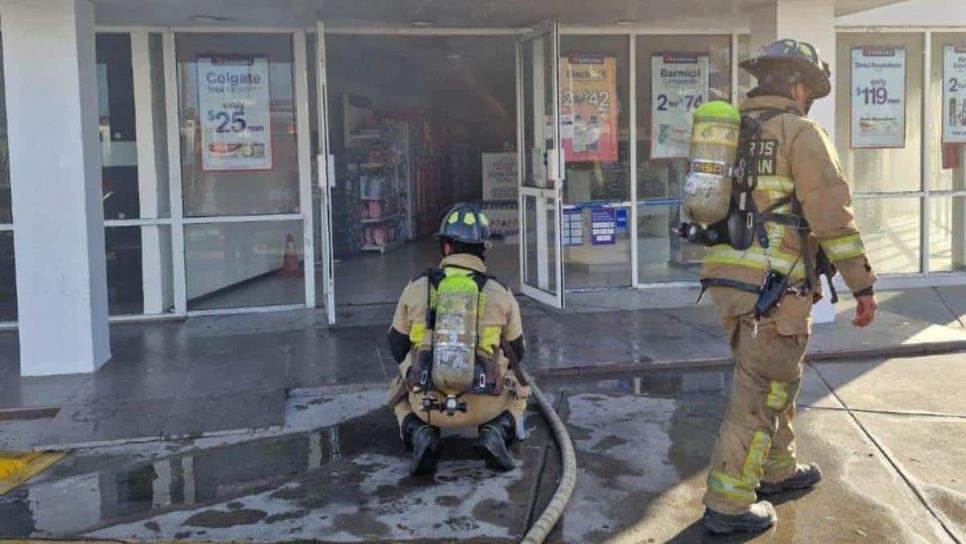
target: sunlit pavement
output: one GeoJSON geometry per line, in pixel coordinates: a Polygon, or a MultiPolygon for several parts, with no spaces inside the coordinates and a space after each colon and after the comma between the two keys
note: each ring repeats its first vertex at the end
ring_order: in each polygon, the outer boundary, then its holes
{"type": "MultiPolygon", "coordinates": [[[[807,369],[796,425],[801,459],[821,463],[826,479],[814,490],[777,499],[779,526],[757,537],[711,537],[697,523],[709,449],[724,407],[730,371],[652,372],[576,381],[543,380],[569,425],[578,451],[579,478],[576,495],[550,539],[555,542],[796,542],[807,543],[962,542],[966,533],[966,477],[961,467],[966,443],[966,404],[961,391],[966,379],[966,355],[961,353],[915,358],[818,363],[807,369]]],[[[197,540],[445,541],[508,542],[518,539],[552,494],[559,474],[557,452],[538,413],[527,418],[532,437],[512,448],[521,466],[506,474],[494,474],[472,457],[471,436],[451,436],[437,476],[415,480],[406,475],[407,458],[381,390],[317,396],[307,392],[288,407],[293,424],[274,433],[78,450],[35,479],[0,498],[0,536],[12,538],[176,539],[197,540]]]]}

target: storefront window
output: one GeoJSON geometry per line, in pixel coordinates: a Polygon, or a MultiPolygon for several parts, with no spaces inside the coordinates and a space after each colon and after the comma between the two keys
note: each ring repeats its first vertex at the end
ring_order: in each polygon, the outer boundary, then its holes
{"type": "MultiPolygon", "coordinates": [[[[17,306],[15,260],[13,234],[12,230],[0,230],[0,321],[17,321],[17,306]]],[[[11,187],[9,171],[9,155],[7,131],[6,108],[3,73],[2,46],[0,44],[0,225],[10,226],[13,220],[12,213],[11,187]]]]}
{"type": "Polygon", "coordinates": [[[271,305],[299,304],[305,301],[302,229],[300,221],[261,221],[257,222],[195,224],[185,225],[185,249],[188,310],[202,310],[271,305]]]}
{"type": "Polygon", "coordinates": [[[117,219],[134,219],[140,217],[133,77],[130,33],[98,33],[96,37],[96,52],[99,99],[99,120],[102,166],[102,179],[104,214],[106,220],[117,219]]]}
{"type": "Polygon", "coordinates": [[[935,144],[927,153],[927,174],[926,181],[931,191],[966,191],[966,176],[964,164],[966,157],[966,107],[962,99],[966,92],[966,68],[955,69],[958,59],[966,58],[966,33],[933,33],[932,38],[931,54],[932,62],[930,73],[932,94],[929,120],[936,120],[927,124],[931,142],[935,144]]]}
{"type": "Polygon", "coordinates": [[[0,231],[0,321],[17,321],[17,301],[14,244],[13,231],[0,231]]]}
{"type": "MultiPolygon", "coordinates": [[[[739,103],[751,89],[755,83],[750,73],[739,68],[738,71],[738,79],[739,103]]],[[[758,53],[750,50],[750,35],[738,35],[738,59],[739,63],[751,57],[751,55],[758,53]]]]}
{"type": "Polygon", "coordinates": [[[229,216],[228,222],[184,224],[187,310],[191,311],[230,308],[299,304],[305,301],[302,221],[296,218],[257,217],[267,215],[294,215],[300,213],[299,158],[297,139],[293,36],[289,34],[180,34],[175,37],[180,107],[183,211],[185,218],[229,216]]]}
{"type": "Polygon", "coordinates": [[[185,217],[197,217],[299,213],[298,152],[296,143],[292,37],[288,35],[254,34],[181,34],[176,37],[180,105],[183,211],[185,217]]]}
{"type": "Polygon", "coordinates": [[[156,174],[156,206],[143,206],[142,211],[142,216],[162,218],[170,217],[171,211],[169,160],[168,152],[166,92],[163,56],[163,39],[161,33],[151,33],[148,37],[152,107],[154,123],[153,131],[154,145],[154,167],[156,174]]]}
{"type": "Polygon", "coordinates": [[[921,198],[864,198],[854,201],[856,221],[861,232],[869,259],[878,274],[916,273],[921,271],[921,198]]]}
{"type": "Polygon", "coordinates": [[[943,272],[962,271],[966,270],[966,221],[962,218],[966,217],[966,197],[931,197],[929,201],[930,210],[929,243],[929,267],[931,272],[943,272]]]}
{"type": "Polygon", "coordinates": [[[7,134],[6,102],[4,89],[2,51],[2,46],[0,46],[0,224],[9,224],[13,222],[12,213],[11,186],[10,180],[8,138],[7,134]]]}
{"type": "Polygon", "coordinates": [[[630,200],[629,95],[629,53],[627,36],[565,36],[560,37],[560,68],[561,136],[566,165],[563,219],[566,288],[629,286],[632,282],[630,237],[628,225],[629,207],[623,204],[630,200]]]}
{"type": "Polygon", "coordinates": [[[690,139],[690,113],[703,102],[714,100],[731,101],[731,36],[640,36],[636,38],[637,135],[638,259],[640,283],[663,281],[695,281],[703,252],[703,247],[685,243],[672,232],[680,223],[680,187],[686,173],[688,146],[690,139]]]}
{"type": "Polygon", "coordinates": [[[839,33],[837,37],[836,74],[836,142],[842,166],[854,192],[871,193],[921,190],[921,184],[923,35],[918,33],[839,33]]]}
{"type": "Polygon", "coordinates": [[[107,264],[108,306],[110,315],[139,314],[144,312],[141,226],[111,227],[105,229],[105,249],[107,264]]]}

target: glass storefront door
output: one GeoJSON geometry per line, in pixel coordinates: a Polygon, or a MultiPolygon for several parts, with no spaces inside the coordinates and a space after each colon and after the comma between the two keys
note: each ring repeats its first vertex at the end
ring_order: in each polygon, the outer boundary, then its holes
{"type": "Polygon", "coordinates": [[[183,220],[185,291],[188,312],[263,306],[314,305],[314,283],[311,272],[313,263],[310,193],[310,161],[307,140],[308,126],[305,34],[184,33],[175,36],[181,171],[181,213],[183,220]]]}
{"type": "Polygon", "coordinates": [[[318,222],[320,266],[321,276],[317,282],[319,294],[325,308],[329,324],[334,324],[336,319],[335,306],[335,263],[333,246],[332,197],[332,189],[335,182],[334,156],[331,151],[329,136],[329,125],[326,42],[323,21],[317,21],[314,45],[315,95],[310,104],[315,106],[317,122],[316,129],[317,133],[315,153],[315,176],[314,183],[319,195],[318,222]]]}
{"type": "Polygon", "coordinates": [[[539,25],[536,30],[521,37],[518,43],[518,125],[520,188],[519,192],[520,230],[521,291],[536,300],[562,309],[564,288],[561,254],[561,218],[564,156],[560,144],[559,63],[559,33],[557,24],[553,22],[539,25]]]}

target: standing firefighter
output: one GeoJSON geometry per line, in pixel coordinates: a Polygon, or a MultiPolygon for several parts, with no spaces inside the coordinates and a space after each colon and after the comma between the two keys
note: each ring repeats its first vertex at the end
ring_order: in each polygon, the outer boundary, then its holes
{"type": "Polygon", "coordinates": [[[399,365],[400,375],[390,384],[391,401],[406,447],[412,450],[410,474],[434,473],[442,447],[440,428],[478,427],[479,433],[474,449],[492,469],[504,471],[514,469],[515,463],[506,446],[514,440],[524,438],[523,418],[530,390],[512,371],[510,360],[517,364],[524,356],[523,330],[518,303],[510,291],[485,273],[484,254],[489,244],[490,232],[487,217],[471,206],[458,203],[445,214],[437,234],[444,257],[438,269],[432,269],[408,284],[400,298],[389,334],[391,352],[399,365]]]}
{"type": "Polygon", "coordinates": [[[701,283],[714,302],[731,345],[736,364],[728,406],[712,453],[704,502],[707,508],[702,523],[714,533],[765,530],[778,520],[772,505],[756,496],[812,487],[823,477],[817,464],[798,465],[792,423],[811,326],[810,313],[813,301],[821,297],[819,276],[840,273],[858,302],[853,324],[861,328],[873,322],[877,305],[873,287],[876,278],[870,266],[852,212],[850,191],[829,138],[821,126],[805,117],[813,101],[830,94],[830,71],[810,44],[784,39],[762,48],[758,55],[740,66],[758,78],[758,87],[752,90],[738,112],[721,114],[728,104],[712,103],[706,113],[719,116],[717,121],[706,121],[696,112],[690,175],[685,188],[685,209],[694,222],[682,229],[682,235],[707,246],[701,283]],[[700,144],[717,141],[721,157],[731,147],[738,160],[722,168],[694,154],[712,155],[700,144]],[[707,197],[720,180],[713,175],[727,175],[729,196],[720,210],[713,209],[721,203],[707,197]]]}

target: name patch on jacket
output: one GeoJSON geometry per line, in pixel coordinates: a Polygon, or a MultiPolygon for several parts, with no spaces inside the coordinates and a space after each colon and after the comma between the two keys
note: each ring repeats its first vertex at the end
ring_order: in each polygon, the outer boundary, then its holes
{"type": "Polygon", "coordinates": [[[749,156],[753,157],[757,154],[758,158],[757,169],[758,175],[775,175],[777,170],[776,158],[779,145],[778,140],[774,139],[764,139],[749,144],[749,156]]]}

